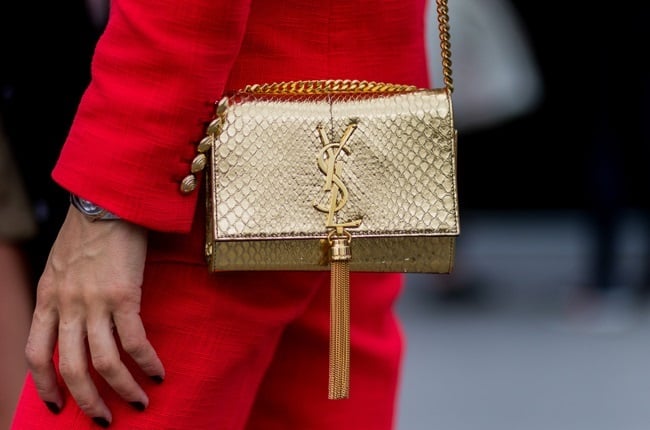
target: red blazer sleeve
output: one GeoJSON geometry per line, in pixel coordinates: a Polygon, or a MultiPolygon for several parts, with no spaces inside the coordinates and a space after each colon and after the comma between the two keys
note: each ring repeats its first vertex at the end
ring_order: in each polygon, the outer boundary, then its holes
{"type": "Polygon", "coordinates": [[[213,103],[222,94],[230,70],[240,48],[250,8],[249,0],[113,0],[107,26],[98,43],[92,63],[92,80],[82,99],[68,136],[52,174],[54,180],[69,191],[91,200],[123,218],[154,230],[184,233],[190,229],[200,187],[187,195],[180,192],[180,181],[190,173],[190,164],[196,153],[196,145],[204,134],[205,126],[213,111],[213,103]]]}

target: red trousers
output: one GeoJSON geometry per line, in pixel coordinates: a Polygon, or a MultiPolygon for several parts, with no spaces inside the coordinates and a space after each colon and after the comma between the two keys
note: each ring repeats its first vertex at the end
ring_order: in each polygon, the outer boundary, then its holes
{"type": "MultiPolygon", "coordinates": [[[[403,284],[400,274],[351,274],[351,354],[350,399],[328,400],[329,272],[249,272],[209,274],[200,254],[203,237],[199,228],[189,236],[153,235],[150,239],[150,255],[145,271],[141,314],[149,338],[166,368],[165,382],[158,385],[149,379],[124,356],[133,373],[150,397],[150,406],[143,412],[138,412],[120,398],[99,378],[94,379],[113,415],[112,429],[247,430],[390,430],[394,425],[403,341],[401,330],[393,312],[393,305],[403,284]]],[[[14,417],[13,430],[93,429],[98,427],[81,412],[68,393],[64,409],[57,415],[51,413],[37,395],[29,375],[14,417]]]]}

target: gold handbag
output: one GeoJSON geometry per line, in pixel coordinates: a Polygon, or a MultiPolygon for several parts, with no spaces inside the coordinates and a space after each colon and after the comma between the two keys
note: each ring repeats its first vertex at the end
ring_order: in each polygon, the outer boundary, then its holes
{"type": "Polygon", "coordinates": [[[211,271],[258,270],[331,270],[331,321],[329,398],[347,398],[349,390],[349,271],[449,273],[453,267],[455,238],[460,233],[456,181],[456,131],[454,127],[451,102],[452,87],[447,1],[437,0],[445,88],[422,89],[407,85],[347,80],[297,81],[252,85],[224,97],[217,105],[216,114],[198,148],[198,165],[208,164],[206,257],[211,271]]]}

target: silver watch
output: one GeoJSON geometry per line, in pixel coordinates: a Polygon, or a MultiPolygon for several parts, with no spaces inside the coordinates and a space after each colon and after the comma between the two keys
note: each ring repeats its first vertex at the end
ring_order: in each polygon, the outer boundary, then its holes
{"type": "Polygon", "coordinates": [[[70,201],[73,206],[88,218],[92,221],[115,220],[120,219],[118,216],[93,203],[90,201],[73,194],[70,194],[70,201]]]}

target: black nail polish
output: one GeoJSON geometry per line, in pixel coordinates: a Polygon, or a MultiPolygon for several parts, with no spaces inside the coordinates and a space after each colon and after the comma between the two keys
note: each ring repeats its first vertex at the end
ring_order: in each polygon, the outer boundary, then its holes
{"type": "Polygon", "coordinates": [[[55,403],[46,401],[45,403],[47,407],[52,413],[56,414],[60,413],[60,409],[58,405],[55,403]]]}
{"type": "Polygon", "coordinates": [[[155,376],[150,376],[150,379],[154,381],[155,383],[160,384],[162,383],[164,379],[160,376],[158,375],[153,375],[155,376]]]}
{"type": "Polygon", "coordinates": [[[105,418],[101,417],[96,417],[92,419],[96,424],[104,428],[108,428],[110,424],[105,418]]]}
{"type": "Polygon", "coordinates": [[[145,406],[142,402],[136,401],[132,402],[130,402],[130,405],[134,408],[139,411],[143,411],[145,410],[145,406]]]}

